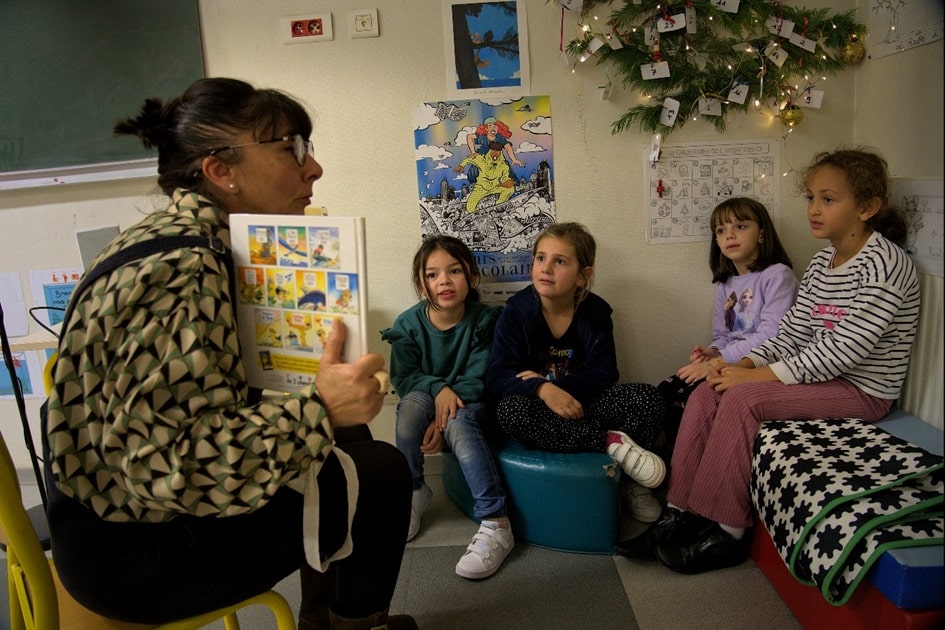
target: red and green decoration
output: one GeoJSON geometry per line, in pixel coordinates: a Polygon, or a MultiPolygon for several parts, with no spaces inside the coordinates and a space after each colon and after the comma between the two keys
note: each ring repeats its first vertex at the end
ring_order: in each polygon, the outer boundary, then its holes
{"type": "MultiPolygon", "coordinates": [[[[692,120],[709,120],[719,132],[725,131],[728,114],[753,110],[772,112],[791,128],[800,122],[798,103],[810,103],[811,94],[823,95],[826,78],[863,59],[866,28],[854,19],[855,10],[836,14],[829,9],[810,9],[767,0],[683,0],[671,3],[648,0],[585,0],[581,6],[578,37],[562,45],[575,64],[592,60],[606,67],[608,79],[621,80],[623,85],[646,96],[646,102],[632,107],[611,125],[613,135],[637,125],[643,131],[667,134],[692,120]]],[[[564,7],[580,3],[558,2],[564,7]]]]}

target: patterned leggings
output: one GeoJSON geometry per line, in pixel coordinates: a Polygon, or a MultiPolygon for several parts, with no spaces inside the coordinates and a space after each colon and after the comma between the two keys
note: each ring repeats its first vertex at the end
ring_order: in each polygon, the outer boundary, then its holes
{"type": "Polygon", "coordinates": [[[664,425],[665,405],[662,397],[652,385],[641,383],[619,383],[608,389],[586,409],[584,417],[576,420],[566,419],[552,412],[543,401],[535,397],[513,395],[502,398],[497,409],[497,423],[506,435],[528,447],[553,452],[605,452],[607,431],[616,430],[626,433],[643,448],[651,449],[664,425]]]}

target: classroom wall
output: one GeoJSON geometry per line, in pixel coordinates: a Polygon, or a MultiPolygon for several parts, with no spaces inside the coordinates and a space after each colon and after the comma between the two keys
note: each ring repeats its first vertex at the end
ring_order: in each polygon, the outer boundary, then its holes
{"type": "MultiPolygon", "coordinates": [[[[446,91],[441,0],[375,0],[357,5],[341,0],[267,2],[263,0],[199,0],[207,75],[232,76],[290,92],[304,101],[315,119],[314,143],[326,175],[315,185],[313,202],[335,213],[367,216],[369,331],[378,331],[415,300],[407,263],[420,240],[411,109],[419,103],[449,99],[446,91]],[[334,41],[284,46],[275,30],[281,17],[308,12],[332,12],[334,41]],[[349,39],[346,22],[349,9],[377,7],[381,34],[378,38],[349,39]]],[[[583,221],[598,238],[598,262],[594,289],[614,306],[619,364],[623,380],[657,382],[684,363],[693,344],[709,340],[713,290],[706,262],[708,242],[653,246],[644,243],[643,180],[639,155],[651,136],[632,130],[613,137],[610,124],[640,98],[616,85],[609,101],[602,101],[597,87],[606,81],[603,69],[584,63],[572,73],[558,51],[561,11],[552,1],[526,0],[532,94],[551,96],[558,221],[583,221]]],[[[870,144],[886,150],[893,176],[942,177],[942,41],[937,42],[852,68],[826,81],[824,108],[808,111],[802,124],[782,142],[782,170],[800,169],[814,152],[853,142],[870,144]],[[929,117],[916,116],[914,110],[933,112],[929,117]]],[[[80,264],[73,233],[78,229],[116,223],[125,228],[161,202],[151,178],[0,192],[0,214],[8,228],[0,232],[0,270],[20,270],[28,287],[27,269],[80,264]]],[[[782,183],[780,233],[800,275],[811,255],[825,243],[810,238],[804,200],[795,195],[792,175],[782,183]]],[[[668,138],[665,143],[781,137],[785,128],[768,116],[756,113],[733,116],[724,135],[707,123],[691,122],[668,138]]],[[[28,466],[14,404],[0,400],[0,425],[19,466],[28,466]]],[[[393,403],[373,423],[377,435],[393,440],[393,403]]],[[[803,5],[843,10],[856,8],[854,0],[810,0],[803,5]]],[[[565,38],[576,32],[577,16],[568,12],[564,18],[565,38]]],[[[388,354],[379,337],[371,340],[371,350],[388,354]]],[[[29,414],[36,423],[39,401],[29,401],[29,414]]]]}

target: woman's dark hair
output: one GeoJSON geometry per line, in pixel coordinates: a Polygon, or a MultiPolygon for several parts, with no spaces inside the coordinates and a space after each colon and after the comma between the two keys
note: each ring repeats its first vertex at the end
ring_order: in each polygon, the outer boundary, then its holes
{"type": "Polygon", "coordinates": [[[726,222],[753,220],[759,225],[761,237],[758,247],[758,257],[748,268],[753,272],[762,270],[773,264],[780,263],[793,269],[793,264],[781,243],[766,207],[755,199],[744,197],[735,197],[723,201],[714,208],[710,220],[712,235],[709,259],[710,269],[713,275],[712,283],[722,283],[739,273],[734,263],[723,254],[715,234],[716,228],[726,222]]]}
{"type": "Polygon", "coordinates": [[[888,166],[886,160],[873,149],[862,147],[849,149],[842,148],[831,152],[822,152],[816,155],[811,163],[801,174],[798,188],[802,194],[806,194],[808,182],[814,171],[823,166],[832,166],[845,172],[858,206],[862,206],[874,198],[880,199],[881,203],[879,211],[866,221],[867,226],[901,247],[905,247],[908,231],[908,225],[901,211],[889,204],[888,194],[888,166]]]}
{"type": "MultiPolygon", "coordinates": [[[[200,175],[201,160],[215,150],[234,144],[236,135],[251,130],[254,140],[270,140],[278,133],[299,134],[308,139],[312,131],[311,119],[301,104],[284,92],[270,89],[258,89],[243,81],[226,78],[205,78],[195,82],[180,96],[165,104],[158,98],[150,98],[145,101],[138,115],[118,122],[113,129],[117,135],[136,135],[146,148],[158,149],[158,185],[168,196],[178,187],[188,188],[217,201],[205,180],[200,175]]],[[[241,157],[240,148],[215,154],[222,162],[237,163],[241,157]]]]}
{"type": "MultiPolygon", "coordinates": [[[[414,257],[412,267],[412,276],[415,290],[419,298],[426,298],[426,283],[424,275],[427,260],[436,250],[442,250],[460,263],[469,288],[466,302],[477,301],[481,298],[476,286],[479,274],[477,263],[472,253],[466,244],[458,238],[442,234],[433,234],[424,239],[414,257]]],[[[437,311],[440,307],[434,301],[427,298],[431,306],[437,311]]]]}
{"type": "Polygon", "coordinates": [[[575,306],[581,303],[590,292],[593,276],[584,276],[584,269],[588,267],[594,267],[596,255],[596,242],[594,238],[583,224],[576,222],[553,223],[547,228],[535,239],[532,251],[533,258],[537,254],[540,241],[547,237],[551,237],[567,241],[573,246],[577,260],[579,272],[585,281],[585,286],[576,288],[575,297],[575,306]]]}

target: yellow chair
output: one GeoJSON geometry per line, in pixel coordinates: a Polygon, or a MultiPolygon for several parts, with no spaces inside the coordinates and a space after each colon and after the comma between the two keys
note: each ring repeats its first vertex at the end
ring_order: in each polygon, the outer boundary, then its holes
{"type": "Polygon", "coordinates": [[[60,583],[52,560],[45,555],[22,503],[20,488],[13,462],[1,433],[0,436],[0,538],[6,548],[11,630],[193,630],[222,619],[226,630],[240,630],[236,612],[252,605],[267,606],[274,615],[277,630],[295,630],[294,615],[289,605],[281,595],[271,590],[249,598],[234,605],[159,626],[127,623],[107,619],[88,610],[69,596],[60,583]]]}

